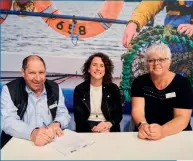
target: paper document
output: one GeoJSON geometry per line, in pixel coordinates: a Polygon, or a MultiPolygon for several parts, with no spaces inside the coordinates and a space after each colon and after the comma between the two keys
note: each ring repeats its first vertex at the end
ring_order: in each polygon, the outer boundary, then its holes
{"type": "Polygon", "coordinates": [[[72,153],[81,149],[82,148],[84,148],[94,143],[95,142],[84,138],[83,138],[77,133],[73,131],[66,129],[64,132],[64,136],[56,138],[53,142],[49,143],[48,146],[50,146],[55,149],[61,153],[65,155],[72,153]]]}

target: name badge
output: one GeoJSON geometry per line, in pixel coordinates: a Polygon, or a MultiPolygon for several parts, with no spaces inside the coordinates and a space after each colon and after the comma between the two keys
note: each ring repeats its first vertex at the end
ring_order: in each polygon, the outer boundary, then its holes
{"type": "Polygon", "coordinates": [[[176,93],[174,92],[170,92],[172,93],[168,93],[164,96],[166,96],[166,98],[172,98],[176,97],[176,93]]]}
{"type": "Polygon", "coordinates": [[[53,109],[53,108],[57,107],[57,104],[55,103],[51,105],[50,104],[49,109],[53,109]]]}

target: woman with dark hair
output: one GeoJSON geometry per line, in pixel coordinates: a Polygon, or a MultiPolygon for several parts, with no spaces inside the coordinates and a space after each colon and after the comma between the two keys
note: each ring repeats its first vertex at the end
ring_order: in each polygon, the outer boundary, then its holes
{"type": "Polygon", "coordinates": [[[106,54],[100,53],[96,53],[88,58],[84,64],[82,69],[83,75],[85,81],[77,86],[74,91],[74,114],[76,126],[76,131],[79,132],[120,132],[120,122],[122,119],[122,111],[121,98],[119,89],[116,84],[112,83],[112,75],[114,67],[112,62],[106,54]]]}

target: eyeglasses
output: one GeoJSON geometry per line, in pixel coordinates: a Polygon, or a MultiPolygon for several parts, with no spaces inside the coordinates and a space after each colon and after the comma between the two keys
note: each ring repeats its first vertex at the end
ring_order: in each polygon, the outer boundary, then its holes
{"type": "Polygon", "coordinates": [[[157,63],[155,62],[162,63],[163,63],[167,60],[169,60],[169,58],[160,58],[158,59],[149,59],[147,62],[150,64],[157,63]]]}

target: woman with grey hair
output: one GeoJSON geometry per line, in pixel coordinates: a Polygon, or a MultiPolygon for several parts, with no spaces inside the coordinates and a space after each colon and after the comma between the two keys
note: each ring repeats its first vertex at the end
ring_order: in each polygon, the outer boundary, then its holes
{"type": "Polygon", "coordinates": [[[132,116],[137,128],[134,130],[139,131],[137,136],[141,139],[157,140],[165,137],[171,135],[178,133],[183,130],[192,130],[190,124],[191,112],[192,114],[193,100],[192,102],[193,95],[191,85],[188,79],[178,74],[172,73],[169,69],[171,62],[171,53],[169,47],[163,43],[158,44],[154,44],[147,49],[146,54],[146,58],[147,66],[149,73],[143,75],[136,78],[133,83],[131,91],[132,103],[132,116]]]}

